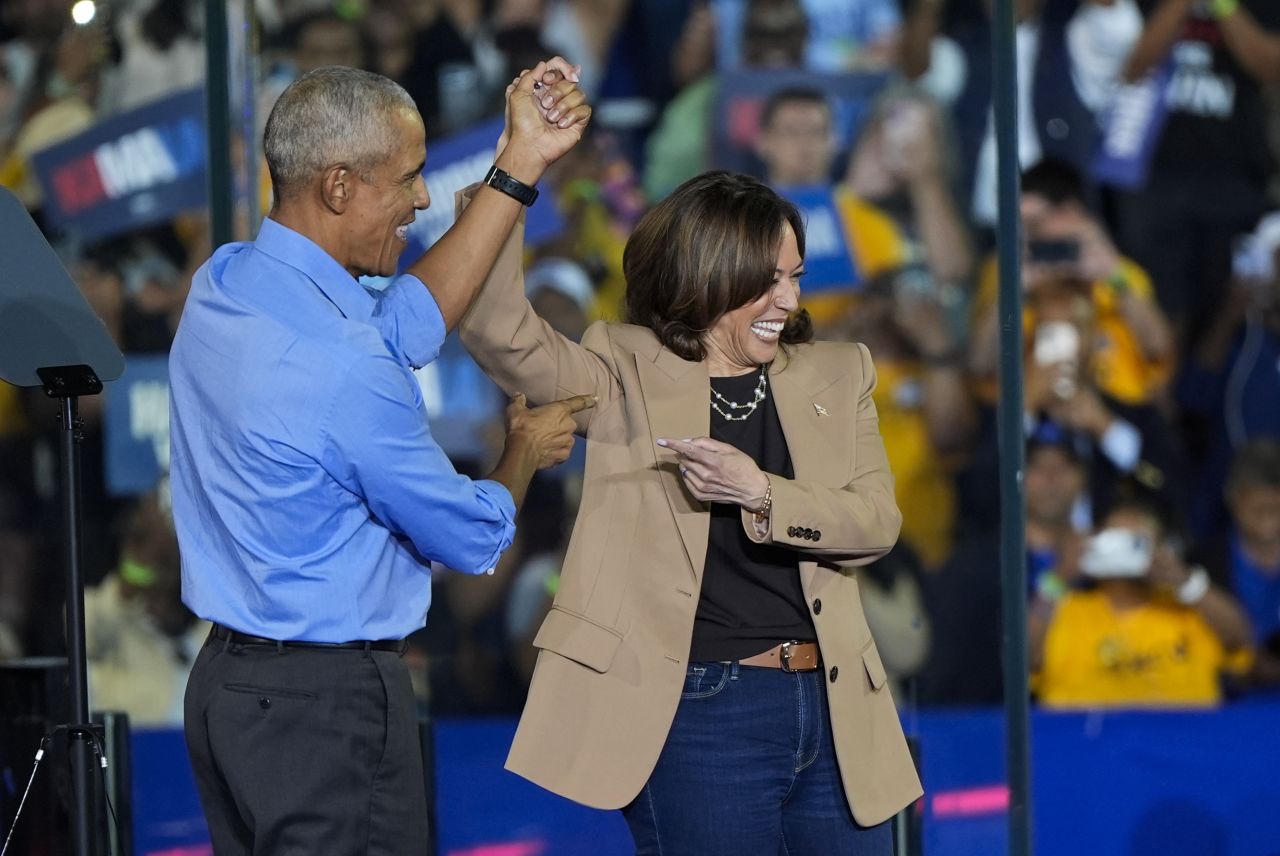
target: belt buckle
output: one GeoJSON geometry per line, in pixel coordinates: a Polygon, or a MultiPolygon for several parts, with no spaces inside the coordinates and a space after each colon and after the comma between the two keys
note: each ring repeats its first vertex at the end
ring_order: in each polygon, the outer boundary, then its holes
{"type": "Polygon", "coordinates": [[[798,671],[790,666],[790,661],[792,657],[792,646],[796,643],[792,642],[786,642],[781,645],[779,653],[781,671],[792,673],[798,671]]]}

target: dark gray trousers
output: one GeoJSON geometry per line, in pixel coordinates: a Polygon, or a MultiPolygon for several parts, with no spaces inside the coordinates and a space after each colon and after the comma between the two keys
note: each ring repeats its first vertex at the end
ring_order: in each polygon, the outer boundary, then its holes
{"type": "Polygon", "coordinates": [[[186,740],[216,856],[274,856],[330,854],[334,856],[420,856],[428,851],[427,805],[416,709],[407,668],[396,653],[364,650],[283,648],[267,645],[229,644],[211,637],[199,654],[189,679],[185,701],[186,740]]]}

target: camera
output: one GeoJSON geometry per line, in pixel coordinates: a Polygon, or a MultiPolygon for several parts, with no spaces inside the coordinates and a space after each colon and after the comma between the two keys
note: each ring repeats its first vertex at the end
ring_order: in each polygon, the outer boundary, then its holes
{"type": "Polygon", "coordinates": [[[1028,253],[1028,259],[1031,263],[1047,265],[1075,265],[1079,263],[1081,255],[1081,245],[1077,239],[1035,239],[1028,241],[1027,247],[1028,253]]]}
{"type": "Polygon", "coordinates": [[[1154,545],[1149,537],[1133,530],[1121,528],[1108,528],[1090,538],[1080,562],[1081,571],[1086,575],[1095,579],[1139,579],[1145,577],[1154,555],[1154,545]]]}
{"type": "Polygon", "coordinates": [[[1036,364],[1043,366],[1078,363],[1080,347],[1080,333],[1076,326],[1068,321],[1044,321],[1036,327],[1034,339],[1033,356],[1036,364]]]}

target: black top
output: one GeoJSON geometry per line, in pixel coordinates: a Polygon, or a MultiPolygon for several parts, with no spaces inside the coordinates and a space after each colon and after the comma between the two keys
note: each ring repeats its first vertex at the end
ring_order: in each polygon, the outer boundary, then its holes
{"type": "MultiPolygon", "coordinates": [[[[739,505],[713,502],[706,562],[692,639],[690,661],[719,661],[740,659],[755,655],[786,641],[811,641],[817,637],[801,586],[796,553],[790,549],[752,542],[743,530],[739,505]]],[[[730,422],[711,409],[711,438],[730,444],[752,457],[763,471],[791,479],[792,465],[770,387],[766,387],[766,396],[747,419],[730,422]]],[[[754,372],[738,377],[711,378],[712,389],[730,400],[745,404],[752,400],[761,375],[754,372]]],[[[735,413],[722,404],[723,411],[735,413]]]]}
{"type": "MultiPolygon", "coordinates": [[[[1155,164],[1167,174],[1179,173],[1197,176],[1233,175],[1264,183],[1274,167],[1267,144],[1265,101],[1261,84],[1244,70],[1227,46],[1218,22],[1190,15],[1170,55],[1174,77],[1168,94],[1169,116],[1155,155],[1155,164]]],[[[1280,5],[1274,0],[1241,0],[1241,7],[1250,11],[1261,27],[1273,33],[1280,32],[1280,5]]],[[[1156,0],[1141,0],[1140,6],[1149,19],[1156,7],[1156,0]]]]}

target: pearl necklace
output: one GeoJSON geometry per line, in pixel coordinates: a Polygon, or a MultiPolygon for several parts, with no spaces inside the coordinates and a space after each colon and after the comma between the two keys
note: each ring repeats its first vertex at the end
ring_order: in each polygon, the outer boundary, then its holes
{"type": "Polygon", "coordinates": [[[752,415],[766,396],[767,376],[766,371],[767,367],[762,365],[759,380],[757,384],[751,401],[747,403],[739,403],[731,400],[722,395],[712,387],[710,404],[712,409],[728,422],[744,421],[752,415]],[[727,411],[721,408],[721,404],[725,405],[730,409],[727,411]],[[736,416],[735,411],[746,411],[736,416]]]}

